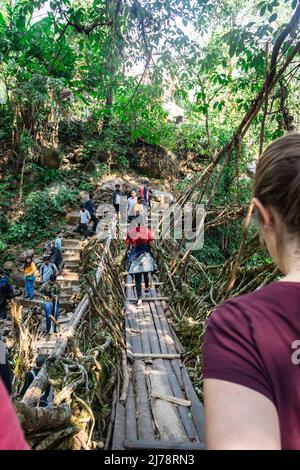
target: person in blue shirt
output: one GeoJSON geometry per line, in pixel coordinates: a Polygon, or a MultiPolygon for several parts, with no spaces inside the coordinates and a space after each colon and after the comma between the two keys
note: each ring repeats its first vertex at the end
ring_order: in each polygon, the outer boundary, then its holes
{"type": "Polygon", "coordinates": [[[7,306],[8,300],[11,300],[14,296],[14,292],[12,287],[3,269],[0,269],[0,319],[6,319],[7,317],[7,306]]]}
{"type": "Polygon", "coordinates": [[[89,194],[89,199],[86,204],[86,208],[89,212],[91,216],[91,221],[92,219],[93,225],[92,232],[95,234],[98,223],[98,218],[96,217],[95,204],[93,198],[94,200],[94,194],[92,193],[89,194]]]}

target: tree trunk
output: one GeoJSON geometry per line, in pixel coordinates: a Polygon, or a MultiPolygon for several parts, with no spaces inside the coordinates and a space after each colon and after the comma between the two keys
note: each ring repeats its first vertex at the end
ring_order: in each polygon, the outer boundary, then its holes
{"type": "Polygon", "coordinates": [[[39,407],[29,407],[24,403],[20,402],[15,403],[17,414],[22,426],[26,433],[32,433],[43,430],[54,430],[62,428],[67,426],[70,424],[71,416],[71,411],[70,407],[66,404],[61,405],[57,407],[50,406],[45,408],[39,407]]]}

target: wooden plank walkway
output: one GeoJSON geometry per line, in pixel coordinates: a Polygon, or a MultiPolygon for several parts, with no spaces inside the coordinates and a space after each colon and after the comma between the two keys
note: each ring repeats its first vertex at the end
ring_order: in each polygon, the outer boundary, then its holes
{"type": "Polygon", "coordinates": [[[124,286],[126,290],[126,299],[124,308],[127,356],[127,368],[129,376],[129,383],[127,397],[125,403],[117,402],[112,449],[188,449],[195,450],[204,448],[204,408],[197,396],[187,370],[181,360],[183,349],[166,316],[164,309],[164,298],[161,294],[157,277],[151,278],[149,298],[142,290],[143,302],[143,308],[137,308],[135,303],[136,293],[133,278],[128,274],[124,286]]]}

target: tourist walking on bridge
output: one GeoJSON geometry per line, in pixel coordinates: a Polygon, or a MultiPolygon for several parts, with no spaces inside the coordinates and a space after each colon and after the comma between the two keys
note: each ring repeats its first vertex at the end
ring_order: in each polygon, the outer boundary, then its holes
{"type": "Polygon", "coordinates": [[[151,250],[154,238],[153,232],[139,223],[128,231],[125,243],[130,250],[127,263],[129,274],[132,274],[135,280],[137,295],[137,306],[142,307],[142,277],[144,277],[145,287],[145,294],[149,295],[149,274],[154,272],[157,270],[155,260],[151,250]]]}
{"type": "Polygon", "coordinates": [[[7,318],[7,305],[8,301],[12,299],[14,296],[14,292],[12,287],[3,269],[0,269],[0,320],[3,320],[7,318]]]}
{"type": "Polygon", "coordinates": [[[281,279],[250,293],[231,299],[218,307],[208,320],[203,347],[203,364],[206,434],[207,449],[261,449],[276,450],[283,449],[300,450],[300,319],[299,315],[300,299],[300,134],[291,133],[275,141],[267,148],[259,159],[255,175],[254,200],[261,240],[265,242],[269,254],[283,275],[281,279]]]}
{"type": "Polygon", "coordinates": [[[34,286],[36,278],[36,276],[38,272],[35,264],[32,257],[27,257],[25,262],[24,264],[19,270],[24,273],[25,287],[25,298],[32,300],[34,299],[34,286]]]}

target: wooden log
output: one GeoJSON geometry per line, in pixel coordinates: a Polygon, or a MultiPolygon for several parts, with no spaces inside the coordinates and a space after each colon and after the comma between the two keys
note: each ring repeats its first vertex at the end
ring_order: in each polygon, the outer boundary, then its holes
{"type": "Polygon", "coordinates": [[[125,322],[126,340],[126,348],[127,356],[131,361],[132,359],[133,350],[132,341],[132,336],[129,321],[127,315],[125,311],[125,322]]]}
{"type": "Polygon", "coordinates": [[[151,396],[153,397],[151,398],[155,398],[171,402],[172,403],[186,407],[190,407],[191,406],[191,402],[182,398],[180,398],[173,396],[162,394],[163,393],[152,392],[151,396]]]}
{"type": "Polygon", "coordinates": [[[169,354],[157,353],[159,354],[153,353],[133,353],[132,356],[135,359],[173,359],[177,358],[177,359],[181,357],[180,354],[169,354]]]}
{"type": "Polygon", "coordinates": [[[148,331],[148,333],[151,349],[151,353],[156,354],[161,354],[162,352],[160,346],[158,337],[153,318],[152,313],[150,306],[151,305],[147,303],[143,306],[144,310],[144,314],[146,319],[146,323],[148,331]]]}
{"type": "Polygon", "coordinates": [[[127,366],[127,359],[126,354],[124,350],[121,351],[122,355],[122,363],[123,379],[123,383],[121,395],[119,400],[121,404],[124,404],[126,401],[128,392],[129,380],[129,376],[127,366]]]}
{"type": "Polygon", "coordinates": [[[128,395],[125,407],[126,415],[126,439],[133,440],[133,441],[137,440],[137,422],[136,411],[135,400],[132,381],[129,378],[129,384],[128,395]]]}
{"type": "Polygon", "coordinates": [[[132,350],[133,353],[142,353],[141,333],[139,327],[136,316],[136,312],[133,311],[133,306],[129,305],[128,305],[126,309],[126,313],[127,317],[130,327],[132,350]]]}
{"type": "MultiPolygon", "coordinates": [[[[168,297],[158,296],[143,296],[142,299],[144,302],[157,301],[168,300],[168,297]]],[[[128,297],[127,296],[126,301],[133,302],[138,300],[137,296],[136,295],[133,297],[128,297]]]]}
{"type": "MultiPolygon", "coordinates": [[[[148,334],[147,321],[146,317],[143,310],[142,309],[138,309],[137,314],[137,321],[139,325],[139,329],[141,333],[142,352],[145,353],[149,353],[151,352],[151,348],[148,334]]],[[[133,356],[134,358],[134,353],[133,356]]]]}
{"type": "Polygon", "coordinates": [[[165,337],[158,314],[155,303],[151,301],[150,306],[155,325],[160,345],[161,350],[163,354],[168,354],[168,350],[165,337]]]}
{"type": "Polygon", "coordinates": [[[112,445],[112,450],[124,450],[125,432],[125,409],[124,405],[119,402],[118,402],[116,406],[116,415],[114,429],[112,445]]]}
{"type": "Polygon", "coordinates": [[[190,450],[194,451],[199,450],[205,450],[205,444],[201,442],[194,443],[190,442],[182,442],[154,440],[128,440],[126,439],[124,443],[125,449],[135,450],[142,449],[149,450],[154,449],[177,450],[190,450]]]}
{"type": "Polygon", "coordinates": [[[154,430],[153,428],[151,411],[149,406],[148,389],[147,391],[145,372],[145,366],[142,361],[137,360],[134,363],[133,369],[134,373],[134,379],[136,402],[137,427],[139,439],[154,439],[154,430]]]}
{"type": "Polygon", "coordinates": [[[205,438],[204,411],[204,406],[200,401],[196,393],[188,373],[186,368],[184,366],[182,369],[182,375],[185,389],[187,398],[191,401],[191,409],[193,418],[200,440],[204,442],[205,438]]]}
{"type": "Polygon", "coordinates": [[[161,440],[180,441],[180,442],[189,440],[186,434],[176,406],[168,401],[162,400],[158,398],[152,398],[152,396],[162,393],[165,395],[172,396],[172,391],[169,384],[167,376],[167,371],[161,358],[154,361],[153,369],[148,373],[149,394],[151,397],[152,412],[157,430],[158,429],[161,440]]]}
{"type": "Polygon", "coordinates": [[[117,397],[117,391],[118,390],[114,389],[112,400],[111,410],[111,414],[110,419],[107,430],[105,442],[104,446],[104,450],[107,450],[109,447],[110,442],[111,438],[113,424],[115,420],[116,413],[117,397]]]}
{"type": "Polygon", "coordinates": [[[155,306],[161,325],[162,330],[168,350],[171,353],[178,353],[177,349],[176,351],[175,343],[173,339],[170,326],[168,322],[164,311],[163,310],[162,306],[159,302],[155,302],[155,306]]]}
{"type": "MultiPolygon", "coordinates": [[[[155,288],[156,286],[163,285],[163,282],[155,282],[149,286],[150,288],[154,287],[155,288]]],[[[125,283],[124,286],[127,287],[135,287],[135,283],[125,283]]],[[[145,283],[143,283],[141,284],[144,289],[145,287],[145,283]]]]}
{"type": "MultiPolygon", "coordinates": [[[[192,417],[190,411],[185,407],[179,406],[178,409],[179,414],[188,437],[192,441],[199,440],[198,434],[192,417]]],[[[181,398],[186,398],[179,383],[171,363],[168,361],[164,361],[165,366],[167,370],[168,378],[172,391],[174,395],[181,398]]]]}
{"type": "MultiPolygon", "coordinates": [[[[168,322],[166,315],[162,307],[161,303],[155,301],[155,304],[160,321],[164,335],[164,337],[169,353],[181,353],[176,348],[176,346],[172,336],[171,327],[168,322]]],[[[177,377],[177,379],[181,387],[183,387],[183,383],[182,378],[180,364],[177,360],[172,361],[172,365],[177,377]]]]}
{"type": "Polygon", "coordinates": [[[24,430],[28,433],[34,433],[38,431],[54,430],[66,427],[70,424],[71,418],[71,409],[66,403],[56,407],[55,406],[41,407],[30,407],[21,402],[16,402],[15,405],[18,417],[24,430]]]}

